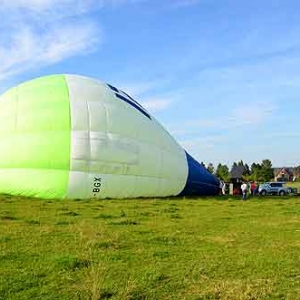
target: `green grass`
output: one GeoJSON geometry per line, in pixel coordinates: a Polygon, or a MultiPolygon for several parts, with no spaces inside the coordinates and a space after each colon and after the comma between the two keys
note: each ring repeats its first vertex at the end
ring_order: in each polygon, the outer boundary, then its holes
{"type": "Polygon", "coordinates": [[[294,187],[292,188],[297,188],[299,193],[300,191],[300,182],[287,182],[287,186],[294,187]]]}
{"type": "Polygon", "coordinates": [[[0,202],[0,299],[133,299],[300,299],[300,198],[284,198],[274,197],[258,198],[243,202],[239,198],[167,199],[61,201],[56,200],[50,201],[2,196],[0,202]]]}

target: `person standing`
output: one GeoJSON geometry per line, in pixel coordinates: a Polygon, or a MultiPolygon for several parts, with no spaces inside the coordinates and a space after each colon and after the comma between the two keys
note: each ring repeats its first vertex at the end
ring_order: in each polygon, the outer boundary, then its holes
{"type": "Polygon", "coordinates": [[[248,187],[247,183],[245,182],[243,182],[241,186],[242,194],[242,200],[245,201],[247,197],[248,187]]]}
{"type": "Polygon", "coordinates": [[[220,179],[219,193],[219,195],[224,195],[225,193],[224,194],[224,189],[225,183],[221,180],[220,179]]]}
{"type": "Polygon", "coordinates": [[[252,196],[255,196],[256,195],[256,191],[257,187],[254,181],[251,183],[251,190],[252,196]]]}
{"type": "Polygon", "coordinates": [[[223,182],[222,191],[222,195],[225,195],[226,193],[226,184],[227,183],[223,182]]]}

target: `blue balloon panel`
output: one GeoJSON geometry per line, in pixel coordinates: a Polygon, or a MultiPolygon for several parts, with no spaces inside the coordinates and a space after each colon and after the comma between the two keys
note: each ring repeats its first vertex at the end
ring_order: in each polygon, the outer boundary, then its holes
{"type": "Polygon", "coordinates": [[[198,162],[190,155],[186,151],[186,155],[188,166],[188,176],[186,184],[183,190],[178,196],[192,196],[211,195],[215,195],[219,193],[220,182],[214,175],[209,172],[198,162]]]}

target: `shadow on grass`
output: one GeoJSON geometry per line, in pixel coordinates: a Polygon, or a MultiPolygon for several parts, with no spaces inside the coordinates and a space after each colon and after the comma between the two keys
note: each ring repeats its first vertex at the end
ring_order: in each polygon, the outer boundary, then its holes
{"type": "Polygon", "coordinates": [[[69,255],[65,255],[67,256],[58,256],[54,258],[55,264],[58,269],[63,270],[68,270],[75,271],[79,269],[86,268],[87,268],[91,265],[91,261],[86,259],[82,259],[75,256],[69,255]]]}
{"type": "Polygon", "coordinates": [[[115,222],[111,222],[108,224],[113,225],[139,225],[140,223],[134,220],[128,219],[124,220],[123,220],[115,222]]]}
{"type": "Polygon", "coordinates": [[[15,221],[20,219],[14,216],[9,212],[4,211],[0,216],[0,220],[3,221],[15,221]]]}

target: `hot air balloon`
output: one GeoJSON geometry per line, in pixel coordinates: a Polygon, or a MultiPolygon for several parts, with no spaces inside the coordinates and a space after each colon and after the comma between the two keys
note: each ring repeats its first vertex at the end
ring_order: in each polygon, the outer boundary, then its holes
{"type": "Polygon", "coordinates": [[[158,197],[182,195],[213,195],[218,193],[219,181],[187,153],[162,126],[137,101],[121,90],[109,84],[90,78],[74,75],[53,75],[38,78],[21,84],[10,89],[0,97],[0,193],[45,198],[119,198],[158,197]]]}

